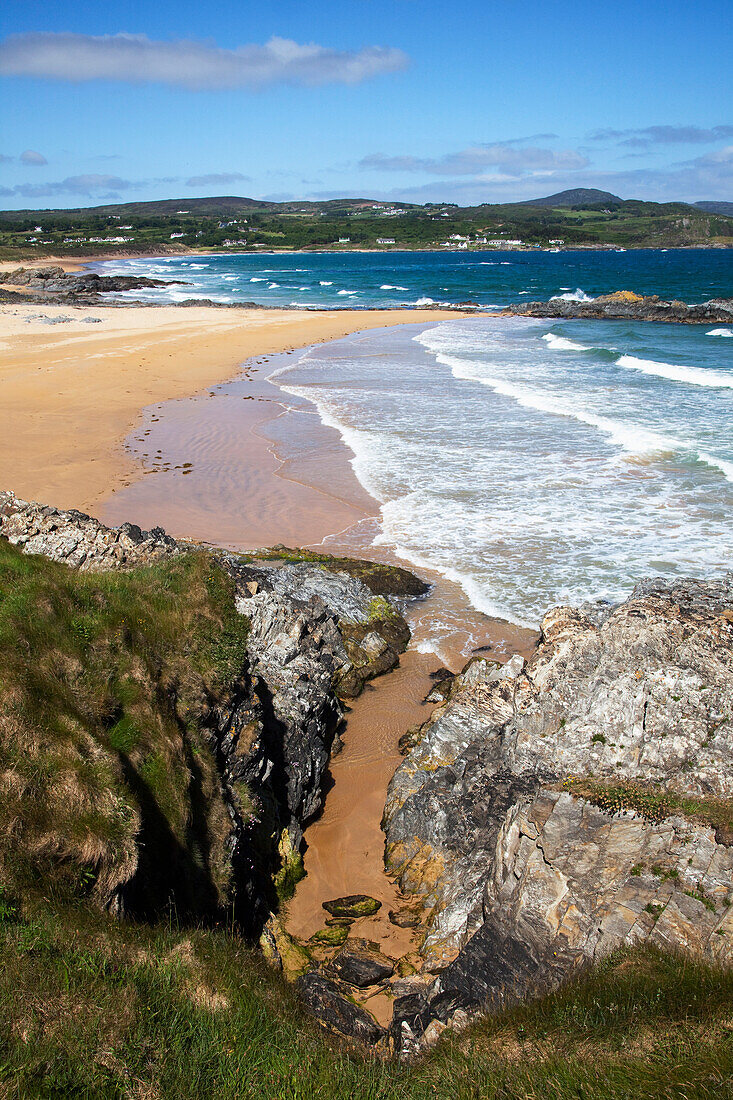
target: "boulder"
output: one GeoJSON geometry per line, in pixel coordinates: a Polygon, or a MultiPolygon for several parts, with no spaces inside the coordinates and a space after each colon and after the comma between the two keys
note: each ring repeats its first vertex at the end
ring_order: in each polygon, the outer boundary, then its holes
{"type": "Polygon", "coordinates": [[[382,903],[368,895],[358,894],[334,899],[323,903],[322,907],[334,917],[356,919],[362,917],[375,915],[381,907],[382,903]]]}
{"type": "Polygon", "coordinates": [[[343,949],[334,957],[329,966],[329,971],[348,984],[362,988],[378,984],[393,976],[395,965],[393,961],[382,954],[377,944],[361,939],[349,940],[343,949]]]}

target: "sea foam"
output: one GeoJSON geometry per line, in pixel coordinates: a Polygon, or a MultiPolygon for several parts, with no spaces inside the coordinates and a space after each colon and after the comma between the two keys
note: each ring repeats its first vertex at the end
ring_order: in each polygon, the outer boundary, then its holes
{"type": "Polygon", "coordinates": [[[628,354],[620,355],[616,362],[619,366],[680,383],[716,388],[733,388],[733,372],[729,373],[712,369],[670,364],[636,357],[628,354]]]}
{"type": "Polygon", "coordinates": [[[586,293],[582,289],[578,288],[573,292],[568,292],[555,295],[550,298],[551,301],[558,300],[573,302],[590,302],[596,299],[586,293]]]}

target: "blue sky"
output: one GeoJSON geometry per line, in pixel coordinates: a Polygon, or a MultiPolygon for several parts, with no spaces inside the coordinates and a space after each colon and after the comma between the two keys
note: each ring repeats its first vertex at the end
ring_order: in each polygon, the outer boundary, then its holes
{"type": "Polygon", "coordinates": [[[576,186],[602,187],[627,197],[667,200],[733,199],[733,6],[729,0],[593,3],[582,0],[453,0],[283,0],[268,6],[243,0],[127,2],[88,0],[4,0],[0,16],[0,205],[6,208],[73,206],[105,201],[230,194],[270,198],[360,196],[412,201],[490,202],[529,198],[576,186]]]}

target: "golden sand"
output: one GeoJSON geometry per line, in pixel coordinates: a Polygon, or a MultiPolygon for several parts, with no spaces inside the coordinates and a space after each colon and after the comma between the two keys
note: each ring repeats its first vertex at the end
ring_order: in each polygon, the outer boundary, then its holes
{"type": "Polygon", "coordinates": [[[123,441],[137,423],[141,410],[151,404],[190,395],[235,375],[243,361],[266,352],[278,352],[340,337],[360,330],[422,320],[439,320],[455,314],[415,310],[373,311],[305,311],[201,307],[80,307],[1,303],[0,308],[0,400],[4,429],[0,436],[0,486],[10,488],[23,497],[93,511],[103,497],[134,478],[141,469],[123,449],[123,441]],[[51,325],[43,319],[72,316],[72,322],[51,325]]]}

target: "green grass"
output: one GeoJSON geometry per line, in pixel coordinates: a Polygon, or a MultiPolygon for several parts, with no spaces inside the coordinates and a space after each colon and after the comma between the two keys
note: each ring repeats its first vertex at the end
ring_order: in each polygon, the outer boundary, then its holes
{"type": "Polygon", "coordinates": [[[165,850],[199,867],[223,903],[228,888],[228,815],[220,794],[216,765],[201,728],[246,663],[247,620],[236,613],[232,581],[207,553],[193,553],[141,570],[84,575],[39,557],[26,556],[0,539],[0,875],[4,883],[20,890],[35,888],[75,896],[81,885],[104,905],[139,867],[141,838],[151,857],[165,850]]]}
{"type": "Polygon", "coordinates": [[[729,971],[646,950],[621,952],[572,986],[443,1038],[435,1051],[410,1066],[381,1061],[369,1052],[356,1053],[325,1034],[301,1011],[293,992],[256,954],[228,931],[125,925],[77,908],[45,908],[7,917],[0,925],[0,1095],[11,1100],[70,1098],[188,1100],[202,1098],[268,1100],[426,1100],[437,1097],[447,1100],[630,1100],[639,1096],[674,1098],[720,1097],[733,1076],[733,977],[729,971]]]}

